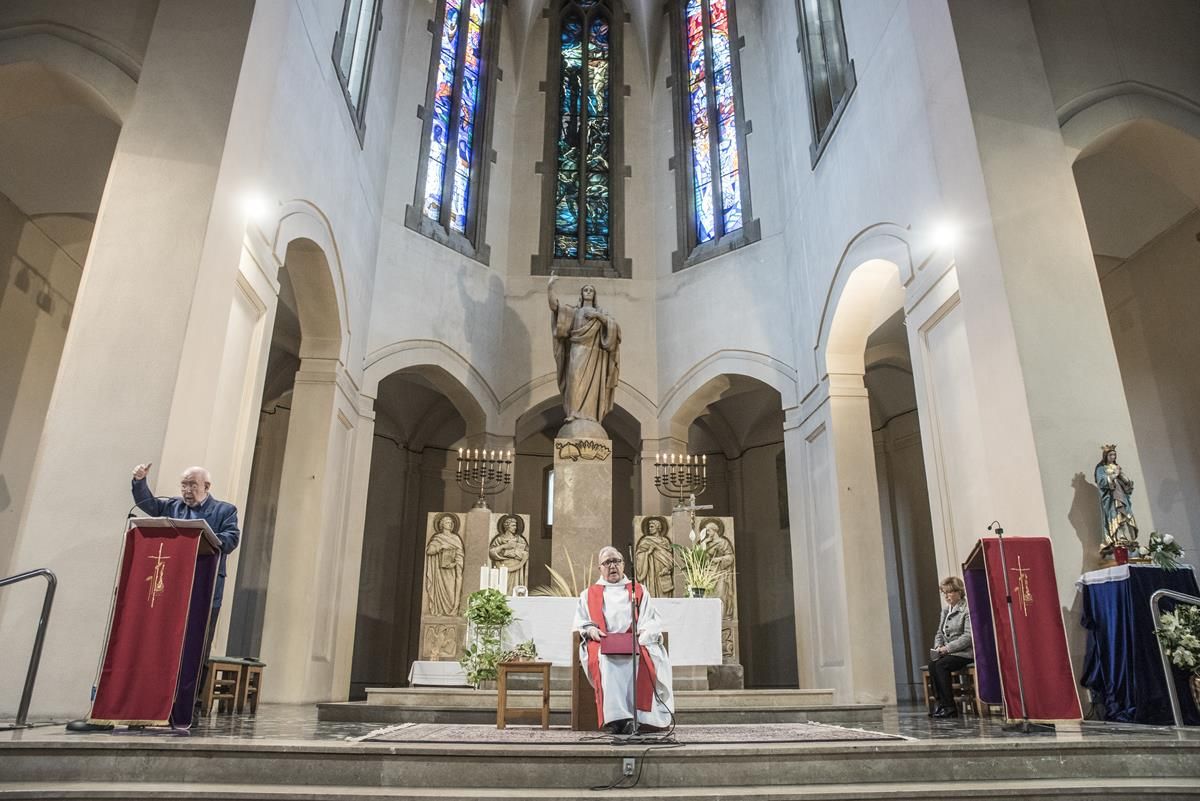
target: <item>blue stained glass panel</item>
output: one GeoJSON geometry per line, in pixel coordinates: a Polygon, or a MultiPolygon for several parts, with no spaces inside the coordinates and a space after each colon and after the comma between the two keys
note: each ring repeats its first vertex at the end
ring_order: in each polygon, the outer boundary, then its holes
{"type": "Polygon", "coordinates": [[[736,136],[735,122],[733,118],[726,118],[719,123],[720,132],[719,157],[720,170],[722,174],[729,174],[738,172],[738,154],[736,136]]]}
{"type": "Polygon", "coordinates": [[[592,236],[590,235],[586,237],[586,251],[585,258],[588,260],[607,260],[610,258],[609,253],[608,240],[608,236],[592,236]]]}
{"type": "Polygon", "coordinates": [[[579,252],[577,236],[573,235],[567,236],[557,235],[554,237],[555,243],[555,258],[577,259],[579,252]]]}
{"type": "Polygon", "coordinates": [[[723,220],[723,227],[726,233],[742,228],[742,216],[739,181],[737,172],[722,176],[723,220]]]}
{"type": "Polygon", "coordinates": [[[470,0],[466,46],[460,98],[457,150],[457,161],[452,192],[450,228],[465,234],[469,204],[470,182],[479,81],[479,72],[482,43],[482,30],[486,9],[486,0],[470,0]]]}
{"type": "Polygon", "coordinates": [[[442,186],[445,173],[451,126],[450,122],[457,58],[460,0],[446,0],[442,32],[440,43],[428,156],[423,214],[436,220],[440,218],[442,202],[442,186]]]}
{"type": "Polygon", "coordinates": [[[712,191],[712,182],[697,186],[696,193],[696,204],[697,236],[698,242],[702,243],[712,240],[715,235],[715,218],[712,191]]]}

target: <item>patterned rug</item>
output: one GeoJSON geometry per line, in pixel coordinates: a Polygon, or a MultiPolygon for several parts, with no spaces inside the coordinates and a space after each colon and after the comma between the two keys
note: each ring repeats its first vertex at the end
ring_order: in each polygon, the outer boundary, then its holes
{"type": "MultiPolygon", "coordinates": [[[[565,727],[552,727],[546,730],[533,726],[511,726],[503,730],[489,725],[404,723],[373,731],[366,735],[349,739],[361,742],[486,744],[541,744],[556,745],[579,744],[611,744],[612,736],[597,732],[577,732],[565,727]]],[[[772,724],[679,725],[674,731],[675,739],[682,744],[766,743],[907,740],[904,736],[818,723],[780,723],[772,724]]]]}

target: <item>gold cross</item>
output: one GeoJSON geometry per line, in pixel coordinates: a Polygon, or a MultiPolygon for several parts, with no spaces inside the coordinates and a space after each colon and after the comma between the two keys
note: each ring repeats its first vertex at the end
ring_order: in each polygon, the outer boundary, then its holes
{"type": "Polygon", "coordinates": [[[171,558],[162,556],[163,545],[160,541],[158,555],[147,556],[156,562],[151,574],[145,578],[150,584],[148,599],[152,609],[156,599],[165,589],[165,561],[171,558]]]}
{"type": "Polygon", "coordinates": [[[1017,568],[1010,569],[1010,572],[1017,573],[1016,587],[1018,599],[1020,603],[1024,615],[1028,617],[1028,608],[1032,604],[1034,599],[1030,590],[1029,577],[1030,569],[1022,567],[1021,558],[1019,554],[1017,560],[1018,564],[1017,568]]]}

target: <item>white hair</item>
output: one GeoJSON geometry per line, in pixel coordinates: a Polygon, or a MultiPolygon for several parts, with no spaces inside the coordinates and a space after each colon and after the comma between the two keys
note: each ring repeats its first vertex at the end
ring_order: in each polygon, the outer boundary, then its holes
{"type": "Polygon", "coordinates": [[[205,484],[211,485],[211,476],[208,470],[201,466],[193,466],[186,469],[181,475],[182,478],[193,474],[198,475],[205,484]]]}
{"type": "Polygon", "coordinates": [[[623,557],[620,551],[616,548],[612,546],[606,546],[599,551],[598,562],[602,563],[605,559],[607,555],[611,555],[623,560],[623,557]]]}

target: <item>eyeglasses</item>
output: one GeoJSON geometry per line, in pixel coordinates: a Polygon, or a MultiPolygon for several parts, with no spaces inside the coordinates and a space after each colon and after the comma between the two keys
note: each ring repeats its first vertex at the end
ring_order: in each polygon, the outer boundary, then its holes
{"type": "Polygon", "coordinates": [[[957,594],[961,594],[960,590],[951,588],[953,589],[946,589],[940,590],[941,594],[946,595],[957,594]]]}
{"type": "Polygon", "coordinates": [[[612,558],[601,562],[601,566],[606,566],[619,565],[623,564],[623,559],[612,558]]]}

